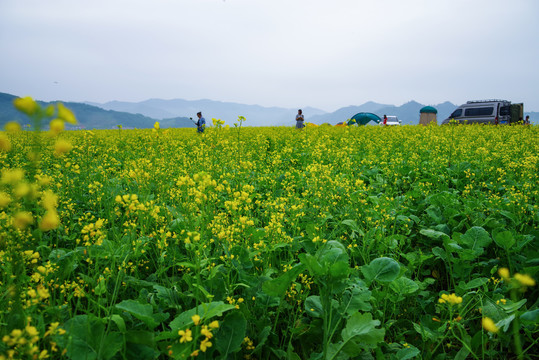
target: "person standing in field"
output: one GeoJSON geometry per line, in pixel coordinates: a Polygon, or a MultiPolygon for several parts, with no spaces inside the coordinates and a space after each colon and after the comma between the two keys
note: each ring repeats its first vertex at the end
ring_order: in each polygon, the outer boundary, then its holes
{"type": "Polygon", "coordinates": [[[203,116],[202,118],[202,113],[200,112],[197,113],[198,121],[196,122],[197,128],[197,132],[202,133],[204,132],[205,128],[206,121],[205,120],[203,116]]]}
{"type": "Polygon", "coordinates": [[[387,117],[385,114],[383,117],[383,125],[386,126],[387,124],[387,117]]]}
{"type": "Polygon", "coordinates": [[[304,122],[304,116],[301,109],[300,110],[299,108],[298,113],[296,116],[296,128],[299,129],[303,128],[305,127],[304,122]]]}
{"type": "Polygon", "coordinates": [[[530,118],[529,120],[530,116],[528,115],[527,115],[524,122],[524,125],[530,125],[530,118]]]}

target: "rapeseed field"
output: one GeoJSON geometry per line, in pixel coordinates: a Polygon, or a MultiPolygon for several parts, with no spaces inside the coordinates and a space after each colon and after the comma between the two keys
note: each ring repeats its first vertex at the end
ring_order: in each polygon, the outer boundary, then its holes
{"type": "Polygon", "coordinates": [[[17,99],[15,106],[28,116],[34,131],[21,131],[21,124],[10,123],[0,135],[0,359],[415,359],[532,359],[538,354],[538,272],[539,128],[535,126],[496,126],[308,127],[302,130],[285,127],[249,128],[249,119],[239,118],[236,126],[218,120],[201,135],[193,129],[161,129],[158,123],[149,130],[97,130],[64,131],[64,122],[76,122],[75,115],[61,104],[44,110],[30,98],[17,99]]]}

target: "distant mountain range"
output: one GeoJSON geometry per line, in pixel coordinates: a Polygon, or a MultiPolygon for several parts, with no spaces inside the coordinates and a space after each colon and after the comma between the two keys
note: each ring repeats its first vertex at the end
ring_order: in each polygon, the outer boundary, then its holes
{"type": "MultiPolygon", "coordinates": [[[[224,120],[225,124],[232,125],[241,115],[246,118],[245,126],[294,126],[297,109],[274,107],[267,107],[209,100],[201,100],[191,101],[179,99],[166,100],[160,99],[151,99],[146,101],[136,102],[127,102],[113,101],[105,103],[90,103],[65,102],[63,103],[75,113],[79,123],[75,128],[94,129],[112,129],[120,125],[124,128],[151,128],[157,120],[162,128],[173,127],[195,127],[190,117],[196,119],[196,112],[201,111],[209,125],[212,118],[224,120]]],[[[385,114],[398,116],[404,125],[409,124],[419,124],[419,110],[426,105],[411,101],[399,106],[378,103],[370,101],[358,106],[350,106],[341,108],[331,113],[312,107],[302,107],[306,122],[318,124],[328,123],[332,125],[345,121],[360,112],[373,112],[381,117],[385,114]]],[[[22,124],[28,124],[30,119],[13,108],[13,101],[17,96],[0,92],[0,123],[2,127],[7,121],[17,121],[22,124]]],[[[438,111],[437,117],[439,123],[450,115],[458,106],[449,102],[433,105],[438,111]]],[[[530,115],[533,123],[538,123],[539,113],[526,111],[525,115],[530,115]]],[[[43,106],[47,106],[49,102],[40,102],[43,106]]]]}
{"type": "MultiPolygon", "coordinates": [[[[63,102],[66,107],[72,110],[76,117],[78,122],[76,126],[66,124],[66,128],[71,129],[113,129],[120,125],[125,129],[134,128],[152,128],[155,122],[159,121],[161,128],[174,127],[196,127],[188,117],[179,117],[159,119],[159,120],[140,114],[110,110],[105,109],[83,103],[71,102],[63,102]]],[[[10,121],[16,121],[23,125],[30,124],[30,119],[25,115],[15,109],[13,105],[13,101],[17,96],[0,92],[0,124],[3,129],[4,124],[10,121]]],[[[38,101],[43,108],[58,101],[47,102],[38,101]]],[[[46,129],[48,124],[43,124],[46,129]]]]}

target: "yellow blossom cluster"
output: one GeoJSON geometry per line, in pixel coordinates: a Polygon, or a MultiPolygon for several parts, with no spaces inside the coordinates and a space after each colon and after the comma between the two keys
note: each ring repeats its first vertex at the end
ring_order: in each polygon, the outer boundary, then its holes
{"type": "Polygon", "coordinates": [[[453,293],[454,294],[442,294],[438,301],[439,303],[444,304],[442,303],[447,303],[451,305],[457,305],[461,303],[462,303],[463,300],[462,297],[460,297],[453,293]]]}
{"type": "Polygon", "coordinates": [[[178,331],[178,335],[180,336],[179,341],[181,343],[189,343],[195,340],[200,342],[196,348],[194,348],[190,355],[191,357],[195,357],[199,355],[199,352],[206,352],[208,348],[214,346],[210,340],[214,337],[212,331],[219,328],[219,322],[215,320],[206,325],[207,324],[203,324],[201,316],[196,314],[191,317],[191,319],[195,327],[194,331],[190,328],[182,329],[178,331]]]}

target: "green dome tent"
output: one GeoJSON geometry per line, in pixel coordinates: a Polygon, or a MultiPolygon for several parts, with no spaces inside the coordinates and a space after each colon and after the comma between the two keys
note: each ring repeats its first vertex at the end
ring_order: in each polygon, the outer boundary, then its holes
{"type": "Polygon", "coordinates": [[[437,109],[431,106],[426,106],[420,109],[420,113],[430,113],[437,114],[437,109]]]}
{"type": "Polygon", "coordinates": [[[348,125],[352,125],[355,123],[359,125],[366,125],[368,122],[373,121],[379,124],[382,120],[379,116],[373,113],[365,112],[361,112],[356,114],[348,121],[348,125]]]}

